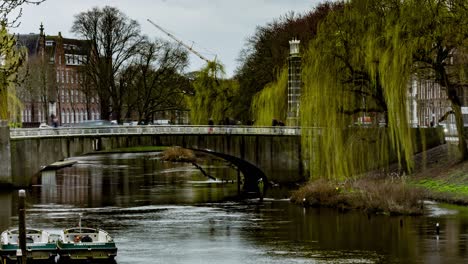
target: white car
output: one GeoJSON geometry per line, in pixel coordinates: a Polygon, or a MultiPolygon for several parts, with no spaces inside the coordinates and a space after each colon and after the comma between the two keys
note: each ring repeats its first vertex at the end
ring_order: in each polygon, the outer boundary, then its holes
{"type": "Polygon", "coordinates": [[[50,126],[45,123],[41,123],[39,127],[39,129],[44,129],[51,128],[51,126],[50,126]]]}

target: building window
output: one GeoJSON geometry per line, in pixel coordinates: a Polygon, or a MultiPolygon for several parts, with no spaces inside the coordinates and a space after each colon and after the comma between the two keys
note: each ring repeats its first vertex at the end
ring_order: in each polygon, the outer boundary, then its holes
{"type": "Polygon", "coordinates": [[[45,45],[48,46],[53,46],[54,42],[53,40],[46,40],[45,45]]]}
{"type": "Polygon", "coordinates": [[[70,112],[70,123],[75,123],[74,120],[74,112],[72,109],[70,112]]]}

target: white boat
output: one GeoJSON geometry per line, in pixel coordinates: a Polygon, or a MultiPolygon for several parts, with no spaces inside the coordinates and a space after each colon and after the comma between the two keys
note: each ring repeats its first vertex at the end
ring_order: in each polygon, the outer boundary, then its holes
{"type": "Polygon", "coordinates": [[[113,260],[117,254],[117,248],[113,239],[107,232],[99,228],[79,227],[81,226],[65,229],[60,234],[59,240],[57,241],[58,253],[60,256],[60,260],[86,260],[90,259],[95,260],[113,260]]]}
{"type": "MultiPolygon", "coordinates": [[[[54,260],[57,254],[57,243],[58,236],[49,234],[48,232],[40,229],[26,228],[26,242],[27,258],[34,260],[54,260]]],[[[0,253],[2,257],[2,260],[9,261],[16,263],[17,259],[17,251],[20,250],[19,239],[19,229],[9,229],[1,233],[1,241],[0,243],[1,247],[0,253]]]]}

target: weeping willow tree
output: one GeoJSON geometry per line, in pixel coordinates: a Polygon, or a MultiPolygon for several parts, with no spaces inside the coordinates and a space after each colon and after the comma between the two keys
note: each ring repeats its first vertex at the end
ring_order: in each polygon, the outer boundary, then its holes
{"type": "Polygon", "coordinates": [[[343,179],[356,176],[366,171],[387,166],[390,161],[397,160],[403,169],[411,170],[412,166],[413,145],[411,132],[407,118],[407,85],[411,73],[412,51],[400,37],[405,26],[399,23],[400,2],[388,0],[356,0],[348,2],[344,9],[330,14],[320,27],[316,38],[311,42],[303,59],[303,72],[304,86],[301,101],[301,123],[304,128],[303,137],[303,144],[312,177],[323,177],[335,179],[343,179]],[[359,128],[359,120],[365,120],[369,116],[373,116],[373,123],[359,128]],[[318,129],[306,129],[314,126],[318,129]]]}
{"type": "Polygon", "coordinates": [[[222,79],[225,74],[223,66],[215,62],[211,62],[197,74],[196,78],[193,84],[195,94],[187,99],[191,110],[190,114],[192,124],[199,124],[206,125],[210,119],[216,124],[223,122],[227,118],[231,117],[234,109],[232,109],[232,101],[239,90],[238,83],[234,80],[222,79]]]}
{"type": "Polygon", "coordinates": [[[270,126],[273,119],[281,120],[285,120],[287,111],[287,100],[284,99],[287,98],[288,70],[287,67],[284,67],[277,76],[277,81],[267,84],[264,89],[255,95],[252,101],[252,115],[255,121],[255,125],[266,126],[270,126]]]}
{"type": "MultiPolygon", "coordinates": [[[[24,60],[24,51],[16,48],[16,42],[14,36],[9,34],[5,26],[0,27],[0,120],[6,120],[10,118],[9,114],[11,109],[12,110],[19,106],[19,102],[15,95],[14,85],[17,79],[17,73],[24,60]],[[11,105],[9,106],[9,101],[11,105]]],[[[13,114],[18,111],[14,111],[10,113],[13,114]]]]}
{"type": "Polygon", "coordinates": [[[446,93],[447,97],[450,102],[451,108],[442,118],[440,122],[449,115],[453,115],[456,123],[459,153],[462,160],[468,160],[468,151],[464,129],[464,122],[461,107],[468,105],[466,94],[468,93],[468,79],[467,75],[468,67],[468,1],[464,0],[409,0],[404,2],[403,13],[401,17],[407,23],[406,34],[407,40],[414,49],[414,68],[419,78],[438,84],[446,93]]]}

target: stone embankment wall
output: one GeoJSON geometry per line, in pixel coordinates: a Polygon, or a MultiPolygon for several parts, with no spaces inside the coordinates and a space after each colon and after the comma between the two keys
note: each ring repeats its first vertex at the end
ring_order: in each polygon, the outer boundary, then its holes
{"type": "Polygon", "coordinates": [[[7,121],[0,120],[0,185],[9,185],[12,183],[11,168],[11,163],[10,142],[10,134],[9,129],[7,125],[7,121]]]}

